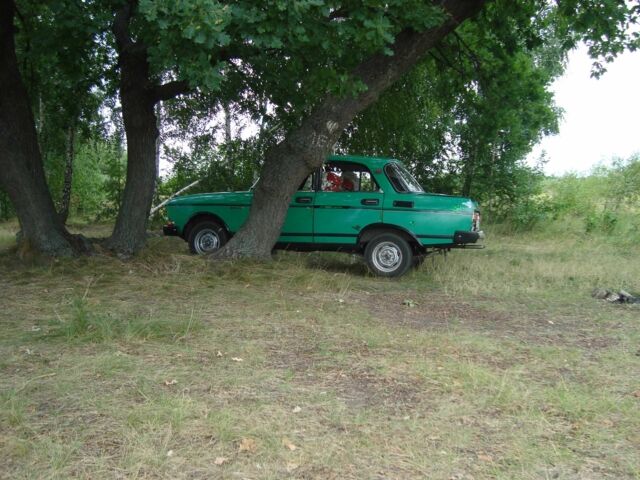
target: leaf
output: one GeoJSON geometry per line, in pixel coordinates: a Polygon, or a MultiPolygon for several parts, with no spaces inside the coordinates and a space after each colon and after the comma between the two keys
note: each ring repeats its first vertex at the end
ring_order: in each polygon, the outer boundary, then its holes
{"type": "Polygon", "coordinates": [[[483,454],[479,454],[478,456],[478,460],[485,462],[493,462],[493,458],[491,455],[483,454]]]}
{"type": "Polygon", "coordinates": [[[238,448],[238,452],[240,453],[244,452],[253,453],[257,450],[257,443],[254,439],[250,438],[243,438],[240,442],[238,448]]]}
{"type": "Polygon", "coordinates": [[[282,445],[291,451],[293,451],[297,450],[298,447],[291,442],[287,437],[283,437],[282,440],[282,445]]]}
{"type": "Polygon", "coordinates": [[[243,359],[238,357],[232,357],[231,360],[235,362],[243,362],[243,359]]]}
{"type": "Polygon", "coordinates": [[[295,406],[292,410],[293,413],[298,413],[302,411],[302,408],[298,406],[295,406]]]}
{"type": "Polygon", "coordinates": [[[227,462],[228,462],[229,459],[226,457],[216,457],[215,461],[214,459],[214,464],[220,466],[227,462]]]}
{"type": "Polygon", "coordinates": [[[171,379],[173,380],[165,380],[164,383],[165,386],[169,386],[176,385],[178,383],[176,379],[171,379]]]}

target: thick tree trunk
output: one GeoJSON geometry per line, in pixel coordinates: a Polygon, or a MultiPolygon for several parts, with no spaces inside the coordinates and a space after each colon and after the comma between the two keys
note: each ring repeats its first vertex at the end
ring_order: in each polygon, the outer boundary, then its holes
{"type": "Polygon", "coordinates": [[[65,155],[65,169],[63,189],[62,199],[59,212],[60,219],[63,224],[66,224],[69,214],[71,197],[73,174],[73,165],[75,154],[75,125],[73,121],[67,132],[67,141],[65,155]]]}
{"type": "Polygon", "coordinates": [[[123,119],[127,141],[127,180],[113,233],[107,243],[108,248],[127,255],[134,254],[144,246],[148,216],[152,203],[157,174],[156,165],[156,143],[158,136],[157,120],[154,109],[155,101],[147,86],[149,75],[149,67],[145,55],[120,54],[121,79],[120,92],[123,119]]]}
{"type": "Polygon", "coordinates": [[[127,255],[136,254],[145,244],[148,215],[152,204],[157,174],[156,159],[156,144],[158,137],[157,118],[155,114],[155,105],[157,101],[151,82],[146,48],[133,42],[129,37],[128,28],[132,6],[128,3],[116,15],[114,29],[119,57],[120,77],[120,96],[123,120],[127,141],[127,179],[114,229],[106,244],[111,250],[127,255]]]}
{"type": "Polygon", "coordinates": [[[356,115],[375,102],[382,93],[414,65],[438,42],[457,27],[461,22],[479,12],[485,2],[481,0],[445,0],[439,4],[449,16],[441,26],[422,32],[407,30],[399,34],[393,47],[394,55],[376,54],[363,62],[353,72],[354,77],[359,78],[369,88],[358,96],[341,98],[329,97],[316,107],[297,129],[289,133],[283,141],[267,152],[260,180],[257,184],[249,217],[243,226],[225,247],[218,252],[215,258],[234,258],[243,257],[268,258],[281,230],[291,198],[297,187],[314,169],[320,167],[343,131],[356,115]]]}
{"type": "Polygon", "coordinates": [[[136,2],[131,0],[121,7],[116,14],[113,27],[119,57],[120,77],[120,94],[123,121],[127,140],[127,180],[113,233],[106,243],[107,247],[116,252],[127,255],[135,254],[144,246],[146,238],[146,229],[153,198],[158,169],[156,151],[159,146],[157,142],[159,134],[158,121],[155,111],[155,106],[159,101],[171,99],[187,91],[189,86],[183,81],[174,81],[161,85],[157,85],[151,81],[148,59],[148,49],[143,43],[132,41],[129,31],[129,25],[136,2]]]}
{"type": "Polygon", "coordinates": [[[31,248],[44,254],[66,256],[74,253],[74,248],[71,243],[71,237],[66,231],[56,212],[45,178],[41,155],[38,144],[34,119],[28,95],[20,74],[15,52],[14,33],[14,23],[15,6],[12,0],[0,0],[0,183],[9,196],[18,216],[22,230],[22,241],[27,242],[31,248]]]}

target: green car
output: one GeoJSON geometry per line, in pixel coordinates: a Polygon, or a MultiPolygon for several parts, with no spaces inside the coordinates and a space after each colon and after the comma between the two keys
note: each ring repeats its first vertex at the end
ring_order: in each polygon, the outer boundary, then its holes
{"type": "MultiPolygon", "coordinates": [[[[340,251],[363,254],[370,269],[376,274],[389,277],[402,275],[426,255],[437,250],[466,247],[482,248],[475,243],[484,236],[480,229],[480,215],[477,204],[472,199],[425,192],[413,176],[400,161],[393,159],[350,156],[331,156],[322,167],[310,175],[293,196],[276,249],[340,251]]],[[[192,253],[207,254],[221,247],[238,231],[247,218],[253,195],[252,191],[197,194],[177,197],[167,204],[169,223],[164,226],[164,235],[177,235],[186,240],[192,253]]]]}

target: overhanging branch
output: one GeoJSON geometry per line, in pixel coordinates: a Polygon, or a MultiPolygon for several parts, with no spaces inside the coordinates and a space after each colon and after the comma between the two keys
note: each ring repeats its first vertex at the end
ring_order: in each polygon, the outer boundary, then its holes
{"type": "Polygon", "coordinates": [[[192,90],[191,89],[188,84],[185,80],[177,80],[175,81],[171,81],[164,84],[155,86],[153,93],[154,98],[158,101],[164,101],[172,99],[180,95],[188,93],[192,90]]]}

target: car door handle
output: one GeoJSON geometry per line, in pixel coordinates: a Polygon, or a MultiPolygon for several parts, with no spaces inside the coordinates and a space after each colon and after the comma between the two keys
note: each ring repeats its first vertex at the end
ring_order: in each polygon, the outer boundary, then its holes
{"type": "Polygon", "coordinates": [[[312,202],[312,197],[302,196],[300,197],[296,197],[295,201],[298,203],[308,204],[312,202]]]}
{"type": "Polygon", "coordinates": [[[379,205],[379,200],[377,199],[362,199],[361,202],[362,205],[379,205]]]}

